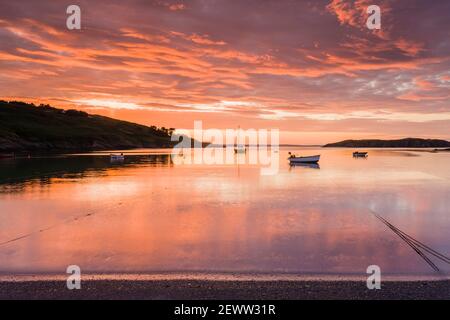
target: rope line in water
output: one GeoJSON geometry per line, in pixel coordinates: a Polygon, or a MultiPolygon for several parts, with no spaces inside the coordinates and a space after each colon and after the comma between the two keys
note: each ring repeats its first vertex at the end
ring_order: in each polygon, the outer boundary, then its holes
{"type": "Polygon", "coordinates": [[[407,238],[416,245],[434,256],[439,259],[449,264],[450,264],[450,258],[440,253],[426,245],[399,229],[390,223],[385,219],[382,217],[378,215],[377,217],[381,220],[391,228],[395,229],[398,233],[400,233],[407,238]]]}
{"type": "Polygon", "coordinates": [[[432,268],[437,272],[440,272],[440,270],[422,250],[423,250],[437,258],[449,264],[450,264],[450,258],[442,254],[421,242],[393,225],[388,221],[372,210],[370,211],[373,215],[390,229],[402,239],[406,243],[432,268]]]}

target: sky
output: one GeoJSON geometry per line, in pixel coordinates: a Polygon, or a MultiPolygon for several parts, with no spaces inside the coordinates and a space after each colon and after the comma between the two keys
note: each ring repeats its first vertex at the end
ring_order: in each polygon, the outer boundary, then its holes
{"type": "Polygon", "coordinates": [[[72,108],[143,124],[188,129],[192,128],[195,120],[203,120],[203,128],[280,129],[281,143],[306,144],[321,144],[346,139],[419,137],[450,139],[450,1],[442,0],[313,0],[195,0],[185,1],[103,0],[93,1],[71,0],[24,0],[18,1],[0,0],[0,99],[44,103],[67,109],[72,108]],[[68,30],[66,8],[74,3],[81,8],[81,30],[68,30]],[[368,5],[378,5],[381,10],[381,30],[369,30],[366,25],[368,5]]]}

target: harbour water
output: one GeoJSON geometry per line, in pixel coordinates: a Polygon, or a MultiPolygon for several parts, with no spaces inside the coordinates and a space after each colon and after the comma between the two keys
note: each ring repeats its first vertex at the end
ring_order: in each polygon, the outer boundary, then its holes
{"type": "MultiPolygon", "coordinates": [[[[443,254],[450,255],[450,152],[434,153],[421,150],[369,150],[369,158],[352,158],[352,149],[297,148],[280,148],[280,168],[275,175],[261,175],[259,166],[242,163],[237,165],[174,164],[169,156],[170,150],[142,150],[126,151],[124,163],[111,163],[108,153],[71,154],[0,160],[0,274],[64,273],[68,265],[79,265],[84,272],[99,273],[205,272],[269,273],[274,274],[334,274],[338,275],[365,274],[368,265],[378,265],[384,274],[413,275],[436,275],[429,265],[400,238],[376,218],[373,213],[378,213],[398,228],[443,254]],[[320,166],[290,166],[286,160],[288,150],[303,155],[321,154],[320,166]]],[[[434,260],[441,270],[440,275],[446,277],[450,271],[449,265],[434,260]]]]}

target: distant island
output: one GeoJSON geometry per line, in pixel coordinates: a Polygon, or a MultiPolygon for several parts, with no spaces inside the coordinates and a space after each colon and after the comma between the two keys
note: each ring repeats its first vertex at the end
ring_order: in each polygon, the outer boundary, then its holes
{"type": "Polygon", "coordinates": [[[327,144],[322,147],[337,147],[360,148],[446,148],[450,147],[450,142],[445,140],[433,139],[409,138],[393,140],[379,140],[375,139],[365,140],[346,140],[339,142],[327,144]]]}
{"type": "Polygon", "coordinates": [[[82,111],[57,109],[48,105],[37,105],[16,101],[0,101],[0,152],[41,151],[76,150],[95,150],[172,147],[176,142],[171,142],[171,136],[174,130],[173,128],[160,128],[153,126],[146,126],[97,115],[92,115],[82,111]]]}

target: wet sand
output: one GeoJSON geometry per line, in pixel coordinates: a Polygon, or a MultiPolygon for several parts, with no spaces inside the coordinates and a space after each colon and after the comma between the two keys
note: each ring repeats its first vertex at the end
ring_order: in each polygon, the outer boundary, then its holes
{"type": "Polygon", "coordinates": [[[64,280],[6,281],[1,280],[0,285],[0,299],[83,299],[94,300],[98,299],[181,300],[198,300],[209,299],[238,300],[243,299],[256,300],[265,299],[269,300],[340,299],[350,300],[411,299],[450,299],[450,280],[432,281],[383,281],[381,290],[368,290],[364,281],[345,281],[341,280],[333,281],[309,280],[287,281],[234,281],[190,280],[86,280],[82,282],[80,290],[68,290],[64,280]]]}

